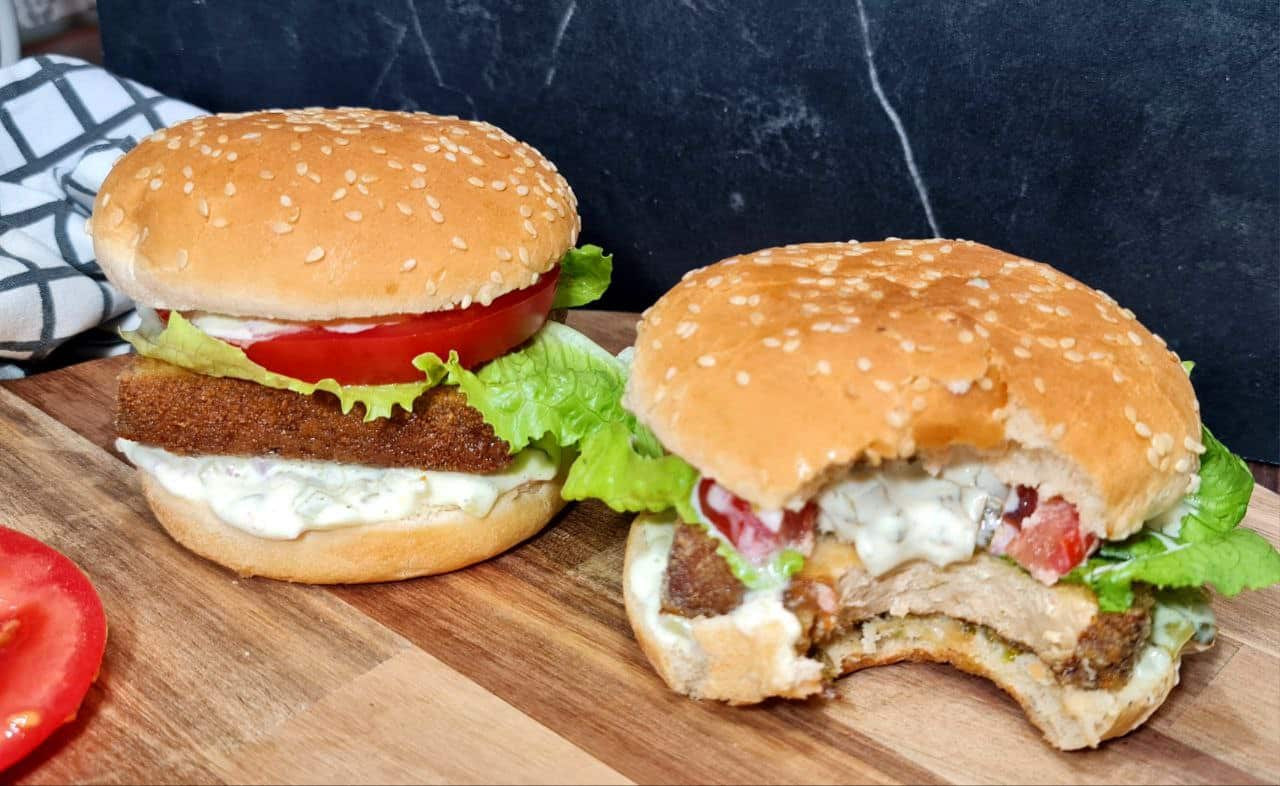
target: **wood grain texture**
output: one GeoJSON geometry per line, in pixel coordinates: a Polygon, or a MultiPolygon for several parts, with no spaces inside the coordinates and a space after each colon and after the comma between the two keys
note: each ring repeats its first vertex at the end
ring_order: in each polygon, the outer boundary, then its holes
{"type": "MultiPolygon", "coordinates": [[[[1221,634],[1214,649],[1184,661],[1182,685],[1142,730],[1090,752],[1063,754],[1045,748],[1013,702],[987,682],[935,665],[898,665],[861,672],[838,682],[834,698],[739,709],[687,700],[666,690],[636,647],[622,610],[619,582],[628,519],[593,503],[572,506],[543,534],[494,560],[455,574],[393,584],[322,589],[240,578],[185,552],[160,532],[135,489],[131,469],[111,450],[114,377],[125,361],[111,358],[0,385],[0,522],[35,535],[70,555],[89,573],[106,604],[111,630],[103,673],[77,720],[6,777],[33,783],[73,781],[524,782],[772,782],[1276,782],[1280,772],[1280,592],[1272,589],[1217,603],[1221,634]]],[[[631,342],[636,315],[576,311],[569,321],[615,351],[631,342]]],[[[1280,544],[1280,497],[1258,487],[1247,523],[1280,544]]]]}

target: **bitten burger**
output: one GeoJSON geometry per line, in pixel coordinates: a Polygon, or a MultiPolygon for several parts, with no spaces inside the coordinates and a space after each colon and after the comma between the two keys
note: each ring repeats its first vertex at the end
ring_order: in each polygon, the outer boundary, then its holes
{"type": "Polygon", "coordinates": [[[611,262],[597,247],[574,248],[580,225],[574,194],[554,166],[537,151],[490,124],[424,114],[347,108],[204,116],[156,133],[119,160],[97,196],[91,230],[99,263],[111,281],[138,304],[143,326],[125,335],[141,356],[120,380],[117,448],[138,467],[143,491],[158,520],[179,543],[238,572],[305,582],[362,582],[398,579],[459,568],[501,552],[540,530],[559,509],[566,452],[584,433],[573,424],[592,418],[592,403],[564,392],[565,380],[594,373],[604,351],[548,315],[598,298],[608,284],[611,262]]]}
{"type": "Polygon", "coordinates": [[[588,437],[566,483],[566,497],[598,497],[618,510],[642,512],[629,533],[624,581],[626,607],[639,643],[665,681],[681,694],[741,704],[816,694],[833,678],[866,667],[906,660],[943,661],[993,680],[1017,699],[1051,744],[1064,749],[1089,747],[1141,725],[1176,685],[1181,656],[1211,643],[1215,631],[1205,586],[1227,596],[1280,581],[1280,556],[1258,533],[1239,527],[1254,483],[1246,467],[1203,428],[1188,371],[1162,341],[1110,297],[1048,267],[970,241],[894,241],[808,244],[761,250],[695,270],[646,312],[640,326],[624,402],[639,422],[632,429],[616,423],[588,437]]]}

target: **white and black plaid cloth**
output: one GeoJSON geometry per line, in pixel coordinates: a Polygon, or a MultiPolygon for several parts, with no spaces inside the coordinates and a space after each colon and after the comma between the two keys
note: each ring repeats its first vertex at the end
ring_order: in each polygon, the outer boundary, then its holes
{"type": "Polygon", "coordinates": [[[22,376],[25,366],[35,366],[68,339],[87,333],[58,354],[64,363],[123,350],[112,330],[93,331],[113,324],[132,305],[106,281],[94,259],[92,245],[83,228],[97,190],[114,162],[150,132],[205,112],[75,58],[38,55],[0,70],[0,378],[22,376]]]}

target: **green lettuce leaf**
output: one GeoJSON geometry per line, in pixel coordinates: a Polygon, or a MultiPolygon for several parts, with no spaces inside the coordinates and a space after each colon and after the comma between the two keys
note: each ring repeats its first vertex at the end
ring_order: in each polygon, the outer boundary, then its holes
{"type": "Polygon", "coordinates": [[[803,554],[790,549],[784,550],[764,566],[753,565],[703,520],[693,503],[694,489],[700,478],[698,471],[677,456],[664,454],[653,435],[641,425],[615,421],[600,427],[584,439],[578,456],[570,470],[562,494],[568,500],[599,499],[613,509],[622,512],[661,512],[674,509],[683,521],[701,526],[718,541],[717,552],[726,562],[735,576],[751,590],[782,587],[804,564],[803,554]]]}
{"type": "Polygon", "coordinates": [[[624,364],[582,334],[558,322],[550,321],[521,348],[491,361],[474,373],[462,367],[453,353],[446,362],[431,354],[421,356],[413,361],[429,378],[446,371],[448,384],[455,384],[514,453],[536,440],[549,437],[566,447],[574,445],[602,426],[614,422],[635,422],[620,402],[626,377],[624,364]]]}
{"type": "Polygon", "coordinates": [[[599,299],[610,284],[612,268],[612,255],[606,255],[599,246],[588,244],[578,248],[570,249],[560,261],[560,276],[556,290],[552,308],[559,309],[581,306],[599,299]]]}
{"type": "Polygon", "coordinates": [[[1245,516],[1254,486],[1252,474],[1243,460],[1229,450],[1206,429],[1202,427],[1202,441],[1207,451],[1201,456],[1200,485],[1197,491],[1185,499],[1190,512],[1182,519],[1180,539],[1192,541],[1204,540],[1231,531],[1245,516]]]}
{"type": "Polygon", "coordinates": [[[364,407],[364,421],[391,416],[396,405],[411,412],[415,399],[444,379],[445,371],[441,368],[433,369],[419,382],[378,385],[342,385],[332,379],[324,379],[314,384],[270,371],[251,361],[241,349],[211,336],[198,329],[177,312],[170,312],[166,326],[150,325],[135,331],[122,331],[121,335],[142,355],[164,361],[209,376],[244,379],[269,387],[310,395],[318,390],[327,392],[338,398],[344,415],[358,404],[364,407]]]}
{"type": "Polygon", "coordinates": [[[599,499],[614,510],[622,512],[660,512],[673,509],[686,521],[699,521],[698,516],[691,503],[693,489],[699,478],[698,471],[678,457],[656,453],[632,432],[625,422],[620,420],[606,424],[583,439],[579,454],[568,475],[561,495],[570,500],[599,499]]]}
{"type": "Polygon", "coordinates": [[[1136,581],[1162,588],[1196,588],[1209,585],[1225,596],[1233,596],[1245,589],[1256,589],[1280,582],[1280,554],[1265,539],[1252,530],[1237,527],[1246,511],[1254,483],[1246,465],[1204,429],[1201,438],[1207,449],[1202,458],[1199,490],[1185,499],[1186,511],[1176,535],[1147,529],[1122,542],[1104,544],[1096,556],[1063,579],[1088,585],[1096,594],[1103,611],[1123,611],[1133,603],[1132,583],[1136,581]]]}

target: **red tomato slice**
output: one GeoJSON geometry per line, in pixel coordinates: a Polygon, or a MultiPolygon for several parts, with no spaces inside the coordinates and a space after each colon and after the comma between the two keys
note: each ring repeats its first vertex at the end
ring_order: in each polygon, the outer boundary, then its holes
{"type": "Polygon", "coordinates": [[[704,516],[749,560],[757,564],[764,563],[785,546],[802,544],[811,537],[816,524],[817,508],[811,502],[800,512],[785,510],[778,531],[774,532],[760,519],[750,503],[734,495],[711,479],[705,478],[700,481],[698,490],[700,507],[704,516]]]}
{"type": "Polygon", "coordinates": [[[107,629],[102,603],[90,581],[71,560],[38,541],[15,531],[0,526],[0,724],[4,724],[0,745],[0,772],[14,764],[65,723],[73,719],[91,683],[96,679],[103,656],[107,629]]]}
{"type": "Polygon", "coordinates": [[[372,385],[420,381],[423,374],[411,364],[414,357],[430,351],[445,359],[455,350],[463,367],[471,368],[499,356],[528,339],[543,326],[551,309],[559,274],[558,266],[530,287],[505,294],[486,306],[476,304],[467,308],[398,317],[394,322],[354,333],[332,332],[320,326],[241,346],[251,360],[269,370],[312,383],[329,377],[345,385],[372,385]]]}
{"type": "Polygon", "coordinates": [[[1033,512],[1023,520],[1019,531],[1007,545],[1005,552],[1044,584],[1052,584],[1082,562],[1098,542],[1096,535],[1082,532],[1076,507],[1058,496],[1036,506],[1033,512]]]}

